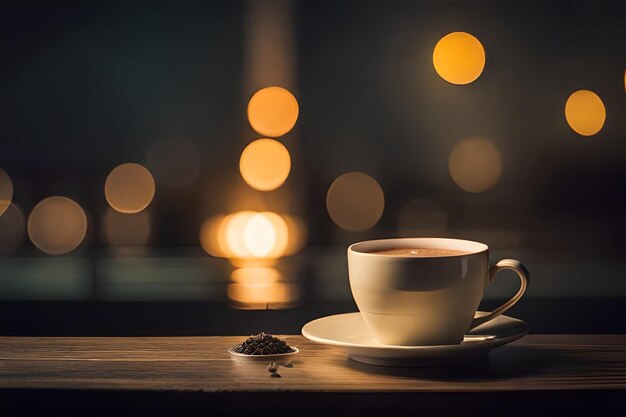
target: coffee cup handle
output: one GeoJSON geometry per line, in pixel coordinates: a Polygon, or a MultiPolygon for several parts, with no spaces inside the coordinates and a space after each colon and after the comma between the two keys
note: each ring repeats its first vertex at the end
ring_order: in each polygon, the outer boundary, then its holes
{"type": "Polygon", "coordinates": [[[511,270],[515,272],[520,279],[521,283],[519,290],[514,296],[505,303],[492,311],[480,317],[476,317],[471,323],[470,330],[478,326],[491,320],[507,311],[520,300],[526,291],[530,281],[530,276],[528,271],[522,263],[513,259],[503,259],[489,269],[489,282],[493,282],[497,273],[503,270],[511,270]]]}

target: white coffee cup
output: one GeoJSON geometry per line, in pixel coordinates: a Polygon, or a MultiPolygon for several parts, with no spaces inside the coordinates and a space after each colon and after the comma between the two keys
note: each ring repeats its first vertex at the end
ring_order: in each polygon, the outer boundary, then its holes
{"type": "Polygon", "coordinates": [[[482,243],[465,240],[441,238],[404,238],[367,241],[353,244],[348,249],[349,280],[353,296],[364,320],[381,343],[391,345],[444,345],[460,343],[467,331],[502,314],[514,305],[524,294],[529,282],[529,273],[520,262],[512,259],[503,259],[490,268],[488,246],[482,243]],[[498,272],[505,269],[514,270],[521,280],[520,289],[511,299],[490,313],[474,318],[476,311],[483,296],[484,288],[492,281],[498,272]],[[420,257],[371,253],[375,251],[405,248],[429,248],[462,251],[467,253],[447,256],[420,257]]]}

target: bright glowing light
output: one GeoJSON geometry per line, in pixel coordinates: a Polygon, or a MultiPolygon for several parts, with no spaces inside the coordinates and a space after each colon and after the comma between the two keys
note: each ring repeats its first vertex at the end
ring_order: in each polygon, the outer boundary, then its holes
{"type": "Polygon", "coordinates": [[[145,211],[134,214],[123,214],[109,208],[105,214],[103,220],[103,233],[107,243],[114,246],[143,246],[148,242],[151,232],[151,223],[149,214],[145,211]]]}
{"type": "Polygon", "coordinates": [[[0,216],[0,251],[5,252],[6,250],[10,250],[18,246],[22,241],[24,236],[25,222],[24,216],[20,208],[13,203],[10,203],[4,214],[0,216]]]}
{"type": "Polygon", "coordinates": [[[470,83],[477,79],[481,74],[485,65],[485,52],[481,43],[477,38],[470,34],[465,32],[453,32],[443,37],[436,45],[433,52],[433,62],[436,72],[445,80],[453,84],[462,85],[470,83]]]}
{"type": "Polygon", "coordinates": [[[198,177],[202,163],[201,156],[201,152],[196,144],[190,140],[182,139],[171,139],[158,142],[150,149],[147,158],[147,166],[154,175],[157,182],[171,188],[181,188],[189,186],[198,177]]]}
{"type": "Polygon", "coordinates": [[[105,197],[112,208],[122,213],[137,213],[145,209],[151,202],[155,194],[155,182],[150,172],[144,166],[134,163],[125,163],[118,166],[111,171],[108,176],[105,183],[105,197]]]}
{"type": "Polygon", "coordinates": [[[31,212],[28,219],[28,233],[33,244],[45,253],[57,255],[67,253],[75,249],[84,239],[87,229],[87,219],[84,211],[77,203],[67,197],[53,196],[43,200],[36,205],[31,212]]]}
{"type": "Polygon", "coordinates": [[[224,252],[228,257],[237,258],[251,258],[253,257],[246,243],[245,233],[249,220],[257,213],[250,211],[241,211],[228,216],[224,222],[225,227],[224,234],[224,238],[220,239],[219,238],[220,246],[224,252]]]}
{"type": "Polygon", "coordinates": [[[606,117],[606,111],[603,103],[600,97],[594,92],[587,90],[578,90],[570,95],[565,106],[565,115],[567,122],[572,129],[577,133],[584,136],[592,136],[599,132],[603,127],[606,117]]]}
{"type": "Polygon", "coordinates": [[[291,160],[289,152],[285,146],[279,142],[272,139],[259,139],[251,143],[243,150],[240,160],[240,173],[245,182],[255,189],[262,191],[268,191],[273,190],[281,186],[286,180],[289,174],[291,167],[291,160]]]}
{"type": "Polygon", "coordinates": [[[351,172],[339,176],[331,185],[327,194],[326,203],[328,212],[333,221],[339,226],[350,231],[358,231],[367,229],[376,224],[382,215],[385,203],[382,189],[378,183],[371,177],[366,174],[359,172],[351,172]]]}
{"type": "Polygon", "coordinates": [[[235,259],[273,259],[286,255],[288,250],[290,255],[301,248],[304,233],[294,227],[301,227],[290,217],[271,212],[242,211],[225,216],[216,216],[205,220],[200,231],[200,244],[206,252],[214,256],[235,259]],[[291,241],[290,228],[294,228],[296,241],[291,241]]]}
{"type": "Polygon", "coordinates": [[[273,137],[279,137],[289,132],[294,126],[297,120],[299,112],[299,107],[296,98],[287,90],[281,87],[274,86],[261,89],[252,96],[249,102],[247,111],[250,124],[255,131],[264,136],[273,137]]]}
{"type": "Polygon", "coordinates": [[[447,225],[447,215],[441,205],[434,201],[429,199],[415,199],[408,202],[400,211],[398,221],[398,226],[399,234],[405,237],[428,236],[438,236],[445,233],[447,225]]]}
{"type": "Polygon", "coordinates": [[[0,216],[6,211],[11,203],[13,194],[13,185],[11,180],[7,173],[4,170],[0,169],[0,216]]]}
{"type": "Polygon", "coordinates": [[[486,191],[490,189],[496,184],[500,177],[502,172],[502,158],[500,153],[496,147],[488,140],[481,138],[471,138],[459,142],[453,149],[449,157],[449,171],[452,178],[459,187],[468,192],[478,193],[486,191]]]}
{"type": "Polygon", "coordinates": [[[273,212],[263,212],[259,213],[266,222],[270,223],[272,231],[275,237],[274,243],[266,256],[269,258],[277,258],[285,255],[289,241],[289,231],[287,223],[283,216],[273,212]]]}
{"type": "Polygon", "coordinates": [[[276,245],[277,238],[274,226],[270,220],[263,213],[259,213],[252,216],[248,221],[244,230],[244,240],[246,248],[253,257],[265,257],[269,255],[272,250],[276,245]]]}

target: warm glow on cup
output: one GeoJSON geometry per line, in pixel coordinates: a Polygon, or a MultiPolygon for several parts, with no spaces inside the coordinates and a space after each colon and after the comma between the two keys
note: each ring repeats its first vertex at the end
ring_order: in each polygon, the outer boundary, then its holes
{"type": "Polygon", "coordinates": [[[601,130],[604,125],[606,117],[606,111],[603,103],[600,97],[592,91],[586,90],[578,90],[570,95],[566,102],[565,109],[565,115],[568,125],[577,133],[583,136],[591,136],[596,134],[601,130]]]}
{"type": "Polygon", "coordinates": [[[279,137],[289,132],[294,126],[297,120],[299,112],[299,108],[297,100],[288,90],[281,87],[273,86],[258,90],[251,98],[249,102],[247,111],[249,122],[253,129],[261,135],[271,137],[279,137]]]}
{"type": "Polygon", "coordinates": [[[253,188],[262,191],[271,191],[281,186],[288,178],[291,168],[291,159],[288,149],[281,143],[272,139],[260,139],[252,142],[242,152],[239,165],[240,173],[245,182],[253,188]]]}
{"type": "Polygon", "coordinates": [[[13,185],[11,180],[7,173],[4,170],[0,169],[0,216],[6,211],[11,203],[13,194],[13,185]]]}
{"type": "Polygon", "coordinates": [[[43,200],[34,207],[29,216],[27,228],[29,236],[33,244],[45,253],[56,255],[68,253],[80,245],[86,235],[87,227],[87,218],[81,206],[69,198],[60,196],[53,196],[43,200]]]}
{"type": "Polygon", "coordinates": [[[468,192],[477,193],[488,191],[499,181],[503,168],[502,157],[498,149],[488,140],[481,138],[471,138],[459,142],[453,149],[450,154],[448,163],[450,176],[459,187],[468,192]]]}
{"type": "Polygon", "coordinates": [[[436,45],[433,52],[433,63],[436,71],[441,78],[453,84],[461,85],[468,84],[476,80],[482,74],[485,64],[485,52],[481,43],[477,38],[470,34],[465,32],[453,32],[443,37],[436,45]]]}
{"type": "Polygon", "coordinates": [[[155,184],[152,174],[143,166],[136,163],[125,163],[118,166],[111,171],[108,176],[105,183],[105,197],[110,206],[121,213],[137,213],[145,209],[151,202],[155,194],[155,184]]]}
{"type": "Polygon", "coordinates": [[[360,231],[370,228],[376,224],[382,215],[385,203],[383,191],[377,181],[368,175],[361,172],[349,172],[338,177],[329,188],[326,199],[327,210],[333,222],[340,227],[349,231],[360,231]]]}

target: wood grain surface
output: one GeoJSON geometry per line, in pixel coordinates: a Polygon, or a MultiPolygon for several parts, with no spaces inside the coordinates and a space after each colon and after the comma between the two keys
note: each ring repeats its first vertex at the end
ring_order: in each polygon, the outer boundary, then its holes
{"type": "Polygon", "coordinates": [[[280,392],[289,391],[312,392],[485,392],[564,390],[622,390],[626,388],[626,335],[529,335],[514,343],[492,351],[488,360],[475,363],[438,368],[388,368],[360,364],[349,360],[341,349],[313,343],[300,336],[282,336],[302,351],[293,359],[293,368],[280,368],[281,378],[271,378],[264,362],[239,362],[230,358],[226,350],[246,337],[48,337],[0,337],[0,389],[28,388],[49,389],[71,389],[230,392],[280,392]]]}

